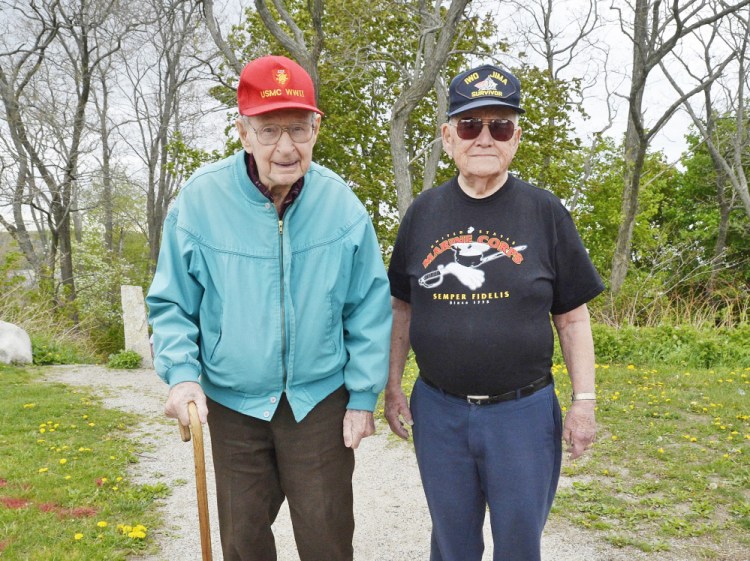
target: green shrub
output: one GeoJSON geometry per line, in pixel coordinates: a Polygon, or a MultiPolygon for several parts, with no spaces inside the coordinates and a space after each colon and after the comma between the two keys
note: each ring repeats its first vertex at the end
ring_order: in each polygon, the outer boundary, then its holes
{"type": "Polygon", "coordinates": [[[85,344],[81,343],[70,338],[41,336],[31,334],[33,363],[37,365],[70,364],[91,363],[92,359],[90,352],[85,348],[85,344]]]}
{"type": "Polygon", "coordinates": [[[593,328],[596,355],[598,363],[667,364],[698,368],[710,368],[722,366],[733,367],[750,367],[750,326],[743,326],[735,328],[700,328],[688,325],[673,326],[669,325],[654,327],[637,327],[627,326],[618,328],[594,323],[593,328]]]}
{"type": "Polygon", "coordinates": [[[134,369],[140,367],[141,363],[141,357],[136,351],[122,350],[117,353],[109,355],[109,359],[107,365],[109,368],[118,369],[134,369]]]}

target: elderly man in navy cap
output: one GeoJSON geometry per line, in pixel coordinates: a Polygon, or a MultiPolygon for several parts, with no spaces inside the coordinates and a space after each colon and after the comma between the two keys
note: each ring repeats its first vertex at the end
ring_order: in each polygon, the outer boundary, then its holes
{"type": "Polygon", "coordinates": [[[390,371],[384,411],[393,432],[406,439],[408,425],[413,425],[415,449],[432,521],[431,561],[480,561],[484,550],[482,525],[489,506],[495,561],[539,561],[541,536],[557,487],[564,438],[574,459],[590,447],[595,439],[594,351],[587,303],[605,288],[590,260],[569,214],[557,197],[508,173],[520,142],[521,88],[518,79],[505,69],[487,64],[460,74],[451,82],[448,121],[442,127],[442,146],[456,164],[458,176],[420,195],[408,210],[400,226],[389,269],[393,314],[390,371]],[[572,401],[563,424],[552,377],[553,323],[556,329],[573,387],[572,401]],[[410,345],[420,370],[408,404],[400,383],[410,345]]]}

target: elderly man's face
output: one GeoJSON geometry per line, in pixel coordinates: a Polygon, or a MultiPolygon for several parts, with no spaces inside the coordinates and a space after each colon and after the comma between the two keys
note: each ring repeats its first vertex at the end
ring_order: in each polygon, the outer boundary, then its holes
{"type": "Polygon", "coordinates": [[[254,156],[256,162],[260,180],[269,190],[288,188],[304,175],[310,167],[313,149],[318,135],[320,116],[313,112],[303,110],[285,109],[250,117],[250,126],[241,118],[236,121],[240,139],[245,150],[254,156]],[[278,127],[282,128],[280,137],[274,142],[268,144],[269,140],[273,140],[273,132],[278,127]],[[305,132],[312,124],[313,129],[308,139],[305,132]]]}
{"type": "MultiPolygon", "coordinates": [[[[446,122],[442,127],[442,140],[445,151],[454,161],[462,177],[469,182],[476,180],[486,182],[495,179],[502,180],[507,172],[519,145],[521,130],[517,125],[512,136],[508,141],[500,141],[494,140],[490,133],[488,126],[483,126],[481,133],[474,139],[469,140],[461,139],[457,134],[456,127],[446,122]]],[[[516,120],[516,113],[511,109],[500,107],[485,107],[464,112],[452,118],[451,122],[466,118],[480,118],[484,120],[497,119],[507,119],[516,120]]]]}

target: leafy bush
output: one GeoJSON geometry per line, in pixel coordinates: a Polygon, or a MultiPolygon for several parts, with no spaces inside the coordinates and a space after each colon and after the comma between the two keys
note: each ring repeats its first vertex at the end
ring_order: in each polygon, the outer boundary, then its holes
{"type": "Polygon", "coordinates": [[[141,357],[136,351],[122,350],[117,353],[109,355],[109,359],[107,365],[109,368],[118,369],[134,369],[140,367],[141,363],[141,357]]]}
{"type": "Polygon", "coordinates": [[[31,334],[33,363],[37,365],[68,364],[72,364],[91,363],[93,359],[85,340],[62,336],[48,335],[42,336],[31,334]]]}
{"type": "Polygon", "coordinates": [[[667,364],[698,368],[709,368],[721,366],[736,367],[750,367],[750,325],[733,328],[699,328],[687,325],[676,326],[638,327],[629,326],[618,328],[594,323],[593,329],[597,361],[602,363],[667,364]]]}

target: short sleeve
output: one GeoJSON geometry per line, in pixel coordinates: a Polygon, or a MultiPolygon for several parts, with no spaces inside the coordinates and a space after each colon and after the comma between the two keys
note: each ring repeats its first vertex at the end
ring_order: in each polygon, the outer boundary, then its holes
{"type": "Polygon", "coordinates": [[[554,247],[555,275],[551,313],[556,315],[568,312],[590,301],[604,290],[605,286],[594,266],[586,250],[569,212],[561,205],[563,213],[558,219],[556,225],[556,242],[554,247]]]}
{"type": "Polygon", "coordinates": [[[388,276],[390,284],[391,295],[400,300],[407,302],[411,302],[411,283],[407,268],[408,242],[408,233],[411,221],[411,217],[412,211],[410,207],[400,225],[390,262],[388,270],[388,276]]]}

